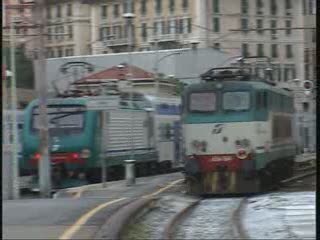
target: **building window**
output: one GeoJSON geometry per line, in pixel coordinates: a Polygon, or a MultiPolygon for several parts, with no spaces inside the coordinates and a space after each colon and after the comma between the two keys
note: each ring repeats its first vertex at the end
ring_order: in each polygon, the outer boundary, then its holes
{"type": "Polygon", "coordinates": [[[58,33],[59,35],[59,28],[57,25],[55,28],[55,39],[58,40],[59,38],[58,33]]]}
{"type": "Polygon", "coordinates": [[[219,13],[220,12],[219,9],[220,11],[219,6],[219,0],[214,0],[212,1],[213,11],[215,13],[219,13]]]}
{"type": "Polygon", "coordinates": [[[104,37],[104,28],[100,28],[99,31],[99,40],[102,41],[104,37]]]}
{"type": "Polygon", "coordinates": [[[67,7],[67,15],[68,17],[72,16],[72,4],[68,4],[67,7]]]}
{"type": "Polygon", "coordinates": [[[123,5],[123,12],[125,13],[129,13],[130,11],[130,9],[128,9],[128,4],[127,0],[124,0],[123,5]]]}
{"type": "Polygon", "coordinates": [[[156,0],[155,10],[157,14],[160,14],[162,9],[162,0],[156,0]]]}
{"type": "Polygon", "coordinates": [[[247,43],[243,43],[242,46],[242,56],[247,57],[249,56],[249,45],[247,43]]]}
{"type": "Polygon", "coordinates": [[[57,8],[56,16],[57,18],[61,18],[61,5],[58,5],[57,8]]]}
{"type": "Polygon", "coordinates": [[[48,34],[47,38],[50,42],[52,39],[52,29],[50,28],[48,28],[48,34]]]}
{"type": "Polygon", "coordinates": [[[291,33],[291,21],[290,20],[286,20],[285,25],[286,23],[286,29],[287,27],[286,31],[285,29],[286,35],[290,35],[291,33]]]}
{"type": "MultiPolygon", "coordinates": [[[[19,9],[19,13],[22,14],[24,13],[24,8],[22,7],[20,8],[19,9]]],[[[19,4],[23,4],[23,2],[21,0],[19,4]]]]}
{"type": "MultiPolygon", "coordinates": [[[[277,21],[275,20],[271,20],[270,23],[270,28],[277,28],[277,21]]],[[[274,29],[272,31],[271,29],[271,34],[274,35],[278,32],[274,29]]]]}
{"type": "Polygon", "coordinates": [[[245,34],[246,32],[247,34],[248,26],[248,19],[244,18],[242,19],[241,20],[241,28],[245,34]]]}
{"type": "Polygon", "coordinates": [[[286,45],[286,57],[288,58],[292,58],[293,57],[292,46],[293,45],[286,45]]]}
{"type": "Polygon", "coordinates": [[[257,23],[256,21],[257,25],[257,27],[259,30],[257,30],[258,35],[259,34],[263,34],[264,31],[259,29],[262,29],[263,27],[263,20],[261,19],[257,19],[257,23]]]}
{"type": "Polygon", "coordinates": [[[307,7],[306,4],[307,6],[306,1],[308,0],[302,0],[303,4],[303,14],[306,15],[307,13],[307,7]]]}
{"type": "Polygon", "coordinates": [[[305,79],[308,79],[306,80],[310,79],[310,67],[309,69],[310,65],[309,64],[305,64],[305,79]]]}
{"type": "Polygon", "coordinates": [[[290,69],[286,67],[284,69],[284,79],[283,79],[285,82],[288,81],[289,77],[289,73],[290,69]]]}
{"type": "Polygon", "coordinates": [[[313,13],[313,9],[314,1],[316,0],[309,0],[308,5],[309,5],[308,8],[309,11],[308,12],[309,15],[312,15],[313,13]]]}
{"type": "Polygon", "coordinates": [[[133,0],[131,3],[131,12],[134,13],[135,13],[135,3],[133,0]]]}
{"type": "Polygon", "coordinates": [[[307,64],[309,64],[309,50],[307,47],[304,52],[304,60],[305,58],[304,62],[307,64]]]}
{"type": "Polygon", "coordinates": [[[280,64],[278,66],[278,81],[282,81],[282,70],[280,64]]]}
{"type": "Polygon", "coordinates": [[[248,0],[241,0],[241,13],[244,14],[248,14],[248,10],[249,6],[248,4],[248,0]]]}
{"type": "Polygon", "coordinates": [[[119,4],[115,4],[113,7],[113,12],[114,18],[118,18],[119,16],[119,4]]]}
{"type": "Polygon", "coordinates": [[[276,15],[277,13],[277,5],[276,0],[271,0],[270,5],[270,14],[272,15],[276,15]]]}
{"type": "Polygon", "coordinates": [[[214,43],[214,44],[213,48],[219,50],[220,50],[220,43],[214,43]]]}
{"type": "Polygon", "coordinates": [[[264,45],[262,44],[257,44],[257,56],[264,56],[264,45]]]}
{"type": "Polygon", "coordinates": [[[291,1],[292,0],[285,0],[285,14],[287,15],[291,15],[291,12],[290,12],[292,8],[291,1]]]}
{"type": "Polygon", "coordinates": [[[175,9],[175,0],[170,0],[169,7],[169,9],[170,13],[174,13],[175,9]]]}
{"type": "Polygon", "coordinates": [[[182,0],[182,9],[185,11],[187,11],[189,6],[189,1],[187,0],[182,0]]]}
{"type": "Polygon", "coordinates": [[[60,32],[61,34],[60,39],[63,40],[64,38],[64,26],[61,26],[60,28],[60,32]]]}
{"type": "Polygon", "coordinates": [[[108,6],[105,5],[101,6],[101,18],[107,18],[107,7],[108,6]]]}
{"type": "Polygon", "coordinates": [[[263,10],[263,1],[261,0],[256,0],[256,11],[257,15],[262,15],[263,13],[262,8],[263,10]]]}
{"type": "Polygon", "coordinates": [[[51,19],[52,17],[51,13],[51,9],[49,6],[46,10],[47,15],[47,19],[51,19]]]}
{"type": "Polygon", "coordinates": [[[192,33],[192,19],[190,18],[188,18],[188,33],[192,33]]]}
{"type": "Polygon", "coordinates": [[[278,45],[276,44],[272,44],[271,47],[271,57],[273,58],[277,58],[278,56],[278,45]]]}
{"type": "Polygon", "coordinates": [[[312,42],[315,43],[316,41],[316,33],[314,29],[312,31],[312,42]]]}
{"type": "Polygon", "coordinates": [[[216,32],[220,32],[220,19],[216,17],[214,17],[213,20],[213,31],[216,32]]]}
{"type": "Polygon", "coordinates": [[[142,28],[141,35],[141,36],[144,42],[147,41],[147,24],[146,23],[142,23],[141,30],[142,28]]]}
{"type": "Polygon", "coordinates": [[[144,15],[142,16],[146,15],[147,9],[147,5],[145,4],[147,4],[146,0],[141,0],[141,15],[144,15]]]}
{"type": "Polygon", "coordinates": [[[73,37],[73,26],[68,26],[68,33],[69,39],[72,39],[73,37]]]}
{"type": "Polygon", "coordinates": [[[58,50],[58,57],[62,57],[63,55],[63,51],[61,47],[59,47],[58,50]]]}
{"type": "Polygon", "coordinates": [[[179,19],[179,33],[182,34],[183,34],[183,19],[179,19]]]}
{"type": "Polygon", "coordinates": [[[162,27],[161,28],[161,33],[162,35],[166,34],[166,23],[167,22],[163,21],[161,23],[162,27]]]}
{"type": "Polygon", "coordinates": [[[169,34],[173,33],[177,33],[175,31],[176,27],[176,25],[175,27],[176,21],[174,20],[170,20],[169,23],[169,28],[168,26],[169,30],[168,28],[169,34]]]}

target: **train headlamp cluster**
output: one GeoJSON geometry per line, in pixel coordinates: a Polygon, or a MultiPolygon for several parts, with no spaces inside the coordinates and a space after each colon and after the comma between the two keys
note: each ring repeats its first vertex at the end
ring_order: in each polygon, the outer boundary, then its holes
{"type": "Polygon", "coordinates": [[[237,147],[237,152],[236,154],[237,158],[242,160],[247,158],[249,155],[250,150],[249,149],[251,144],[249,139],[238,139],[235,141],[236,149],[237,147]]]}
{"type": "Polygon", "coordinates": [[[83,149],[80,154],[80,157],[84,159],[87,158],[89,158],[91,155],[91,151],[88,149],[83,149]]]}
{"type": "Polygon", "coordinates": [[[191,143],[192,148],[196,150],[197,151],[201,151],[205,152],[207,148],[207,142],[205,141],[193,140],[191,143]]]}

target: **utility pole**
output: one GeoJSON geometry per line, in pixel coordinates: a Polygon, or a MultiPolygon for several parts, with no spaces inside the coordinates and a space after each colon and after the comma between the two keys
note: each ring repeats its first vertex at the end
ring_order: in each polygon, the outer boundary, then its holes
{"type": "Polygon", "coordinates": [[[40,119],[39,123],[39,135],[40,141],[39,152],[41,156],[38,166],[39,182],[41,197],[47,198],[51,197],[51,164],[49,152],[49,134],[48,127],[47,104],[47,91],[46,70],[45,47],[44,36],[45,32],[45,25],[46,19],[44,15],[46,9],[45,6],[45,0],[35,0],[34,10],[35,22],[37,24],[39,37],[37,43],[37,50],[35,54],[34,66],[36,82],[38,84],[39,108],[39,114],[40,119]]]}
{"type": "Polygon", "coordinates": [[[132,4],[132,0],[127,0],[127,6],[126,13],[122,16],[127,20],[128,40],[128,59],[129,57],[128,66],[128,71],[127,78],[128,84],[130,81],[130,89],[131,87],[130,94],[131,112],[131,116],[130,139],[131,151],[130,156],[130,160],[133,160],[134,156],[134,143],[133,136],[134,120],[133,99],[133,86],[131,66],[132,64],[132,53],[131,55],[133,48],[133,20],[135,16],[133,13],[132,4]]]}
{"type": "Polygon", "coordinates": [[[160,85],[159,81],[158,66],[159,50],[159,39],[158,30],[156,27],[154,30],[155,52],[156,50],[156,58],[155,62],[156,62],[154,70],[156,81],[156,98],[160,97],[159,96],[159,83],[160,85]]]}
{"type": "Polygon", "coordinates": [[[15,49],[14,26],[14,22],[13,17],[11,17],[10,30],[10,48],[11,70],[12,74],[11,79],[11,112],[12,120],[11,124],[12,142],[12,149],[11,174],[12,174],[10,183],[13,185],[9,187],[12,189],[12,199],[19,199],[19,191],[20,193],[19,184],[19,170],[18,151],[17,147],[18,143],[17,117],[17,105],[16,86],[16,82],[15,49]]]}

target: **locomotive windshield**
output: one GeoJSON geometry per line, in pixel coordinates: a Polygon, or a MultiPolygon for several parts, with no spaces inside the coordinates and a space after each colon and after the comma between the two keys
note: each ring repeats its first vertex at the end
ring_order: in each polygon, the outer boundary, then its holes
{"type": "Polygon", "coordinates": [[[223,95],[223,109],[226,110],[240,111],[247,110],[250,108],[250,93],[248,92],[225,92],[223,95]]]}
{"type": "MultiPolygon", "coordinates": [[[[79,105],[79,106],[72,105],[68,106],[48,106],[48,121],[50,133],[54,135],[72,134],[81,133],[84,127],[84,107],[79,105]]],[[[39,108],[35,107],[32,112],[32,122],[31,129],[35,132],[39,130],[40,122],[39,108]]]]}
{"type": "Polygon", "coordinates": [[[211,112],[216,110],[216,94],[213,92],[203,92],[199,93],[192,93],[190,94],[189,103],[189,110],[192,112],[211,112]]]}

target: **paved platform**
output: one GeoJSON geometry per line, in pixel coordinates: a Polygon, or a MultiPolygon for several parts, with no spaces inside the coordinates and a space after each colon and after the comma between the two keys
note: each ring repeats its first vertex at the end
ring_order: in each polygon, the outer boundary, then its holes
{"type": "Polygon", "coordinates": [[[137,179],[136,185],[132,186],[127,186],[125,181],[108,182],[106,188],[102,188],[102,184],[89,185],[77,188],[69,189],[58,192],[54,199],[37,199],[7,200],[3,201],[3,232],[2,237],[5,239],[92,239],[94,235],[112,214],[123,205],[139,197],[156,196],[164,193],[183,179],[183,175],[179,173],[168,174],[141,178],[137,179]]]}

